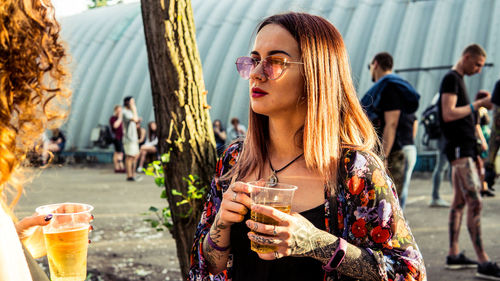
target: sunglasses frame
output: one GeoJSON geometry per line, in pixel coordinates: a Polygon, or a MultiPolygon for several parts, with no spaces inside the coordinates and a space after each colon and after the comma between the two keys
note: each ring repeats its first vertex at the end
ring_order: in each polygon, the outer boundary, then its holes
{"type": "Polygon", "coordinates": [[[246,80],[250,79],[250,72],[254,70],[257,67],[264,61],[265,61],[271,65],[271,69],[273,64],[268,61],[269,58],[275,58],[283,61],[281,73],[276,77],[274,78],[270,78],[270,77],[266,72],[264,66],[262,72],[266,79],[272,80],[276,80],[280,78],[283,74],[287,68],[288,64],[304,64],[303,62],[291,61],[286,58],[278,56],[272,55],[270,55],[262,59],[259,60],[253,57],[247,56],[238,57],[235,62],[237,70],[241,77],[246,80]],[[239,69],[239,64],[243,65],[242,63],[238,63],[238,60],[242,58],[248,58],[255,62],[254,63],[251,68],[250,68],[248,77],[244,77],[241,73],[239,69]]]}

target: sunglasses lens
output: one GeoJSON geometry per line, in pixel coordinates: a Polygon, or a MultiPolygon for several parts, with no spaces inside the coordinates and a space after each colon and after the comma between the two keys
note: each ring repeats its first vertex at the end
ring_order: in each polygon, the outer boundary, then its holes
{"type": "MultiPolygon", "coordinates": [[[[263,73],[267,79],[274,80],[279,78],[282,74],[284,70],[285,64],[286,63],[284,59],[279,57],[268,57],[262,61],[261,60],[261,65],[263,73]]],[[[260,62],[250,57],[241,57],[236,60],[236,66],[237,70],[241,77],[245,79],[249,79],[251,73],[256,66],[260,62]]]]}
{"type": "Polygon", "coordinates": [[[283,72],[285,63],[284,59],[277,57],[269,57],[263,62],[263,66],[264,72],[268,79],[274,80],[280,77],[283,72]]]}
{"type": "Polygon", "coordinates": [[[241,77],[245,79],[249,79],[250,75],[250,73],[252,70],[254,66],[254,61],[252,58],[248,57],[239,57],[236,61],[236,66],[237,70],[241,77]]]}

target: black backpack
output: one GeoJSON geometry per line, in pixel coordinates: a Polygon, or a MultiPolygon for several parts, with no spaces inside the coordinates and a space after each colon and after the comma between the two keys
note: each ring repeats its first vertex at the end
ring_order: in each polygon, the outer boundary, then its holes
{"type": "Polygon", "coordinates": [[[94,144],[101,148],[108,148],[109,145],[113,143],[113,140],[114,138],[111,131],[110,127],[106,125],[100,125],[100,123],[97,127],[99,128],[99,135],[97,140],[94,144]]]}
{"type": "Polygon", "coordinates": [[[421,124],[423,124],[424,128],[424,134],[422,139],[422,143],[426,146],[429,144],[429,140],[434,139],[439,139],[441,136],[441,130],[439,112],[439,107],[437,103],[436,104],[432,104],[428,106],[422,114],[421,120],[421,124]]]}

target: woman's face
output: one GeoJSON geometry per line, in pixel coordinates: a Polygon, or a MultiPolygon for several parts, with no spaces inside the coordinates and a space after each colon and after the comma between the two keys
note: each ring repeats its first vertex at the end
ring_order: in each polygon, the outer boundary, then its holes
{"type": "Polygon", "coordinates": [[[150,127],[152,131],[156,131],[157,130],[157,126],[156,122],[152,122],[150,125],[150,127]]]}
{"type": "MultiPolygon", "coordinates": [[[[249,81],[251,107],[254,112],[271,117],[286,117],[295,115],[299,112],[305,113],[307,109],[305,102],[298,102],[304,94],[304,80],[301,72],[302,64],[287,64],[284,72],[280,77],[275,80],[267,79],[262,70],[262,64],[258,64],[251,73],[249,81]]],[[[254,47],[250,56],[258,60],[262,60],[271,55],[281,57],[294,62],[300,62],[300,53],[297,41],[293,37],[288,31],[279,25],[275,24],[269,24],[261,29],[256,37],[254,47]]]]}

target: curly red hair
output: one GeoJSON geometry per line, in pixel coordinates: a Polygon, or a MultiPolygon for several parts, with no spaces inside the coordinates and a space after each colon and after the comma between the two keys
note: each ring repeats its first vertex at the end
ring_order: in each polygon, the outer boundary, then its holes
{"type": "Polygon", "coordinates": [[[11,211],[21,196],[23,178],[20,172],[27,153],[41,137],[45,129],[59,126],[67,116],[71,92],[66,88],[68,75],[63,65],[66,56],[66,52],[59,38],[60,27],[54,16],[54,8],[48,0],[2,0],[0,7],[0,191],[2,207],[7,211],[11,211]],[[13,196],[7,196],[5,191],[9,189],[15,191],[13,196]]]}

